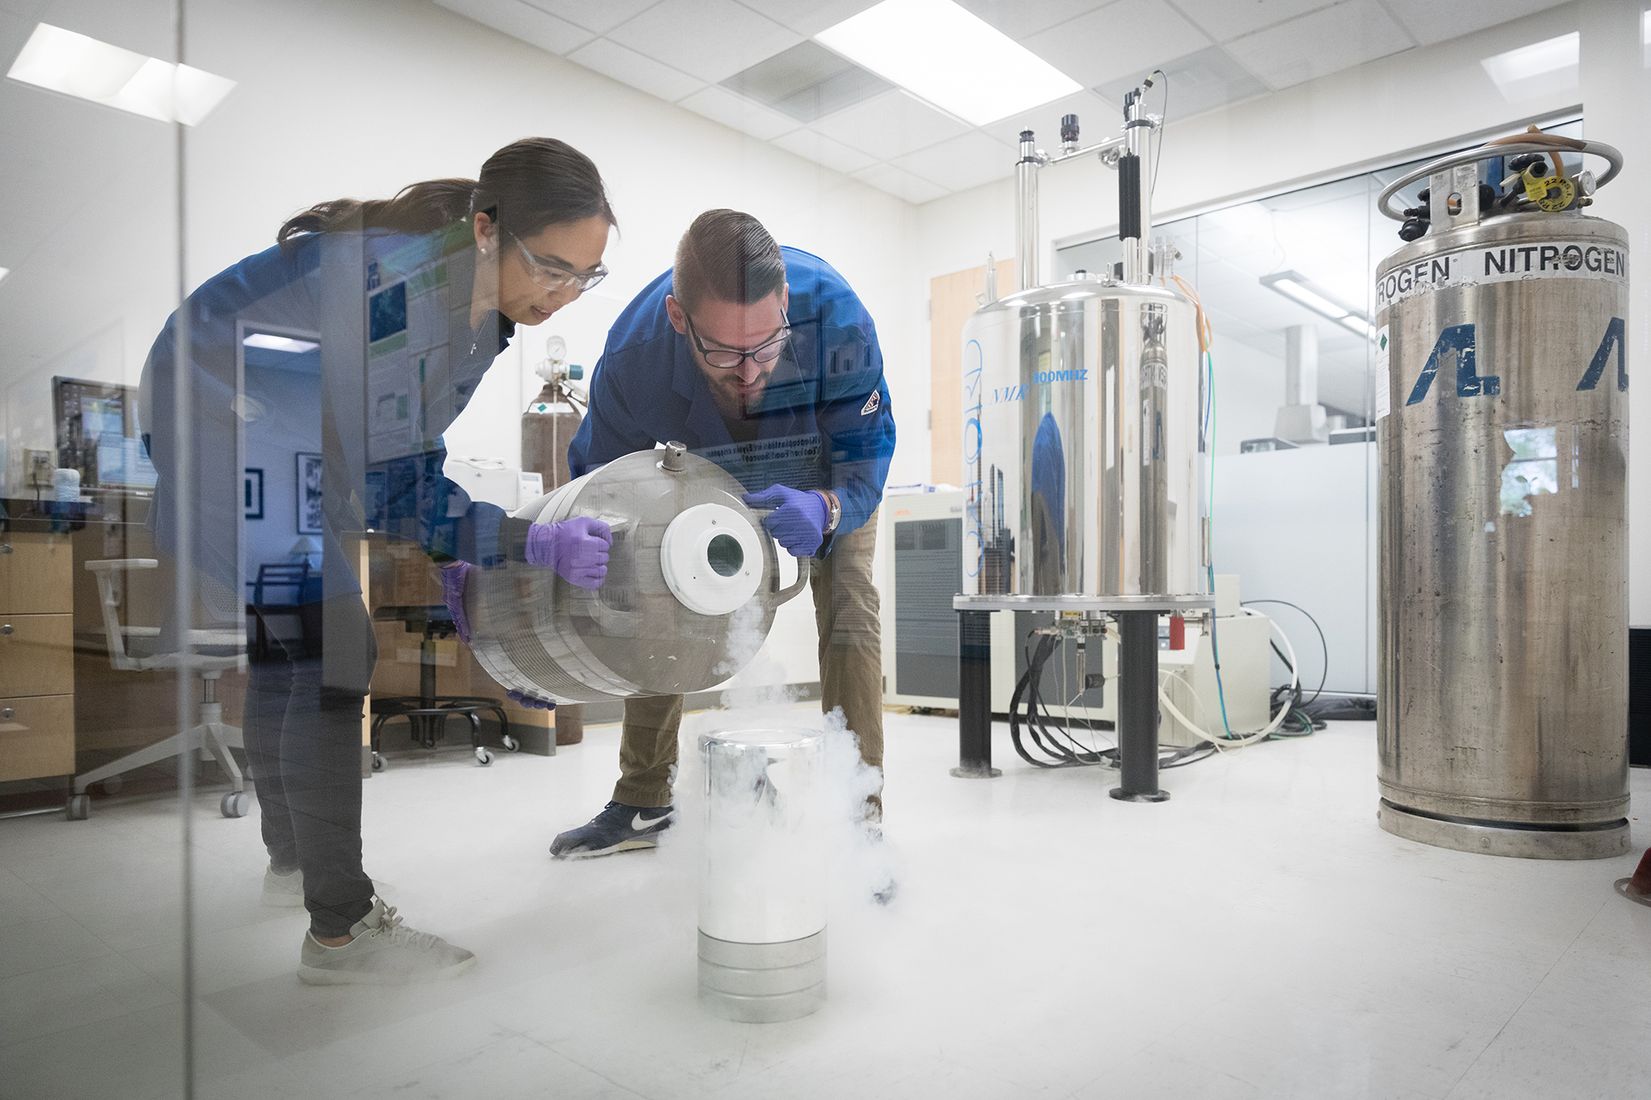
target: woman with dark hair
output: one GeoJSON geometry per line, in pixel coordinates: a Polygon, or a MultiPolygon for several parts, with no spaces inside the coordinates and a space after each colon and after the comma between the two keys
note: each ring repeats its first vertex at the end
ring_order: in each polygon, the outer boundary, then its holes
{"type": "MultiPolygon", "coordinates": [[[[361,860],[361,715],[376,653],[357,562],[344,552],[345,538],[369,529],[417,540],[444,569],[445,588],[461,589],[464,570],[513,560],[553,568],[572,583],[593,587],[605,577],[610,532],[596,520],[531,525],[470,497],[442,475],[444,432],[519,325],[538,325],[603,278],[602,256],[615,219],[595,164],[561,141],[529,137],[488,157],[477,179],[442,179],[413,184],[386,201],[337,200],[316,205],[282,224],[275,246],[239,262],[201,285],[165,325],[145,363],[140,404],[145,441],[159,475],[151,516],[158,550],[171,560],[170,575],[192,581],[194,610],[173,626],[208,627],[236,624],[243,598],[240,472],[248,441],[275,431],[270,409],[246,390],[249,335],[274,335],[298,351],[284,367],[316,374],[322,414],[294,449],[321,452],[322,637],[319,655],[297,642],[282,643],[278,660],[252,662],[244,726],[269,858],[263,894],[267,903],[307,906],[311,927],[301,946],[299,977],[315,984],[392,983],[450,976],[473,964],[472,953],[407,927],[376,893],[361,860]]],[[[184,631],[170,628],[161,643],[178,647],[184,631]]]]}

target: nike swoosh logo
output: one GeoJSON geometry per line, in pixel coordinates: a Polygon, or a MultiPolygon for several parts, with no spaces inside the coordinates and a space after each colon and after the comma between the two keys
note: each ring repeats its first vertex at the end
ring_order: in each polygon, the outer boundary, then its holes
{"type": "Polygon", "coordinates": [[[631,827],[633,832],[641,833],[660,825],[672,817],[671,813],[667,813],[655,818],[645,818],[641,812],[634,817],[631,827]]]}

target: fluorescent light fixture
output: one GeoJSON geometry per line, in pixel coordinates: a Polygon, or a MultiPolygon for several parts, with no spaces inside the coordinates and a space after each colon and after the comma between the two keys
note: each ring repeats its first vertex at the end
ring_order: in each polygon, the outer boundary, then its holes
{"type": "Polygon", "coordinates": [[[1533,81],[1552,82],[1556,74],[1572,70],[1570,83],[1574,83],[1580,60],[1580,32],[1573,32],[1528,45],[1483,59],[1480,65],[1506,97],[1515,88],[1533,81]]]}
{"type": "Polygon", "coordinates": [[[205,118],[233,89],[236,82],[189,66],[156,59],[42,22],[37,26],[7,74],[11,79],[157,120],[193,125],[205,118]]]}
{"type": "Polygon", "coordinates": [[[1368,339],[1374,339],[1376,330],[1364,314],[1346,307],[1313,286],[1310,281],[1296,271],[1288,270],[1260,277],[1261,284],[1287,297],[1308,309],[1368,339]]]}
{"type": "Polygon", "coordinates": [[[302,353],[314,350],[319,346],[317,342],[264,333],[255,333],[247,336],[243,341],[244,346],[274,351],[293,353],[302,353]]]}
{"type": "Polygon", "coordinates": [[[1375,326],[1361,315],[1350,312],[1347,316],[1338,319],[1337,323],[1353,332],[1357,335],[1368,340],[1374,341],[1377,333],[1375,326]]]}
{"type": "Polygon", "coordinates": [[[1329,319],[1338,321],[1349,315],[1351,311],[1309,287],[1305,278],[1295,271],[1284,271],[1262,277],[1260,281],[1264,285],[1329,319]]]}
{"type": "Polygon", "coordinates": [[[10,269],[6,268],[0,267],[0,280],[3,280],[9,273],[10,269]]]}
{"type": "Polygon", "coordinates": [[[1009,37],[950,0],[886,0],[816,35],[822,45],[932,104],[975,125],[984,125],[1080,91],[1082,86],[1009,37]]]}

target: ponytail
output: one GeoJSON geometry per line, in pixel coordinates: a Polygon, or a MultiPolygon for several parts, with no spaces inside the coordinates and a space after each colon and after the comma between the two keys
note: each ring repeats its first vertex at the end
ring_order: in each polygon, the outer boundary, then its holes
{"type": "Polygon", "coordinates": [[[479,179],[449,178],[410,184],[389,200],[338,199],[321,203],[286,220],[276,237],[283,247],[302,234],[379,228],[408,233],[427,233],[483,212],[519,236],[530,236],[546,226],[601,216],[612,226],[617,223],[595,163],[567,144],[550,138],[525,138],[498,150],[483,165],[479,179]]]}
{"type": "Polygon", "coordinates": [[[277,233],[277,243],[285,246],[293,236],[306,233],[379,228],[410,233],[430,232],[468,216],[478,181],[462,178],[448,178],[415,183],[404,188],[391,199],[363,201],[345,198],[320,203],[286,221],[277,233]]]}

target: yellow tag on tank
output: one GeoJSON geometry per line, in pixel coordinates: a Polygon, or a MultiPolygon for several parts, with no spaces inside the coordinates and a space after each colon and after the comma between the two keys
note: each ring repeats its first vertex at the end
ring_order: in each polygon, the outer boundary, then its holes
{"type": "Polygon", "coordinates": [[[1551,213],[1563,211],[1571,206],[1577,196],[1574,182],[1568,177],[1551,175],[1537,176],[1529,168],[1521,174],[1527,198],[1542,210],[1551,213]]]}

